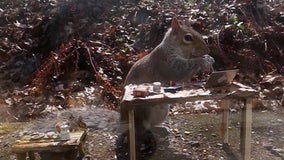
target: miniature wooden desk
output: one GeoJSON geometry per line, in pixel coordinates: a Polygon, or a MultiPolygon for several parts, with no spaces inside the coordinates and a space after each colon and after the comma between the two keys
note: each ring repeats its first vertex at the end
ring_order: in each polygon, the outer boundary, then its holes
{"type": "Polygon", "coordinates": [[[150,95],[146,97],[142,98],[135,98],[132,93],[135,85],[131,85],[125,86],[125,92],[121,102],[121,107],[126,107],[128,111],[129,119],[129,140],[130,160],[136,160],[135,128],[134,117],[135,116],[134,109],[135,107],[139,107],[139,105],[148,105],[168,103],[178,103],[190,101],[215,99],[213,100],[221,100],[221,107],[224,109],[222,123],[224,128],[223,139],[223,143],[226,144],[228,143],[228,127],[229,107],[230,99],[237,99],[244,100],[245,106],[242,110],[242,119],[240,133],[241,138],[240,143],[240,147],[241,155],[243,160],[250,160],[251,144],[250,145],[251,137],[252,110],[253,101],[257,92],[253,89],[247,86],[238,83],[234,83],[229,86],[218,88],[213,88],[209,90],[205,90],[201,88],[185,89],[181,91],[174,93],[162,92],[159,94],[150,95]]]}
{"type": "Polygon", "coordinates": [[[26,160],[27,154],[28,154],[30,160],[34,160],[36,158],[35,157],[34,153],[37,152],[41,155],[41,159],[46,160],[50,159],[50,156],[66,158],[71,160],[76,159],[78,153],[81,154],[83,153],[82,148],[82,144],[86,135],[86,132],[82,131],[77,131],[79,132],[71,132],[70,135],[71,139],[67,141],[60,141],[58,138],[57,140],[53,139],[46,139],[30,140],[29,136],[25,136],[20,140],[15,143],[12,147],[12,152],[16,153],[17,157],[17,160],[26,160]],[[43,154],[40,153],[45,153],[43,154]]]}

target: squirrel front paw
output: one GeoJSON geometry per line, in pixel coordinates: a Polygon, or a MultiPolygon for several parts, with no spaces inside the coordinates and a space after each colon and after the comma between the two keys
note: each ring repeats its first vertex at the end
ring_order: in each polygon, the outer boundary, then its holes
{"type": "Polygon", "coordinates": [[[204,60],[208,62],[209,64],[213,65],[214,61],[215,62],[214,58],[209,55],[207,55],[207,54],[203,56],[204,60]]]}
{"type": "Polygon", "coordinates": [[[210,72],[214,70],[213,67],[213,63],[215,62],[214,58],[209,55],[205,55],[201,58],[204,60],[204,64],[203,62],[204,65],[202,70],[206,72],[210,72]]]}

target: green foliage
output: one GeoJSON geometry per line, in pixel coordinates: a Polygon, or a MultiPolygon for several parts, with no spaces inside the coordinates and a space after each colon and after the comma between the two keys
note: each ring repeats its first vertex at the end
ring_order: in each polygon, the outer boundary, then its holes
{"type": "Polygon", "coordinates": [[[228,20],[228,21],[230,24],[234,24],[238,22],[238,17],[235,15],[231,15],[228,20]]]}
{"type": "Polygon", "coordinates": [[[245,29],[245,26],[243,22],[239,22],[237,25],[238,29],[243,30],[245,29]]]}
{"type": "Polygon", "coordinates": [[[116,41],[120,43],[122,43],[124,41],[123,38],[118,38],[116,41]]]}

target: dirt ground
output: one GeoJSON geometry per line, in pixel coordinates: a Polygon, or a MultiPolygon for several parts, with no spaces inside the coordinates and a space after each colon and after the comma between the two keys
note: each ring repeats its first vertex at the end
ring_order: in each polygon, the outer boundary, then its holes
{"type": "MultiPolygon", "coordinates": [[[[240,121],[241,115],[239,111],[233,110],[230,115],[229,122],[229,146],[223,146],[220,134],[220,129],[222,114],[220,113],[206,113],[188,114],[171,116],[166,123],[170,129],[170,134],[167,138],[156,141],[156,146],[151,151],[147,151],[146,156],[140,159],[159,160],[172,160],[176,159],[195,160],[203,159],[210,160],[236,160],[240,159],[239,147],[240,137],[239,133],[240,129],[240,121]]],[[[284,126],[283,128],[284,119],[283,115],[284,111],[283,109],[278,109],[276,110],[257,110],[253,111],[252,138],[251,145],[252,143],[251,160],[263,160],[267,159],[274,160],[284,160],[284,126]]],[[[85,159],[104,160],[119,159],[116,154],[118,147],[116,141],[120,135],[116,132],[108,131],[104,131],[97,128],[90,128],[87,135],[85,147],[86,153],[85,159]]],[[[24,128],[29,124],[21,123],[13,123],[9,125],[3,125],[6,123],[1,123],[0,140],[1,149],[0,156],[0,160],[11,160],[16,158],[10,151],[10,148],[17,136],[15,130],[24,128]]],[[[117,116],[117,114],[113,112],[113,116],[117,116]]],[[[128,154],[126,153],[117,153],[120,154],[128,154]]],[[[144,152],[141,148],[140,152],[144,152]]]]}
{"type": "MultiPolygon", "coordinates": [[[[172,160],[176,159],[197,160],[201,159],[212,160],[236,160],[240,159],[239,145],[240,139],[239,130],[240,132],[240,112],[231,114],[229,126],[229,147],[222,145],[222,140],[220,134],[220,123],[222,118],[222,114],[204,114],[184,115],[172,117],[169,124],[172,132],[166,140],[157,144],[157,149],[152,156],[147,157],[146,159],[153,160],[172,160]]],[[[251,160],[263,160],[267,159],[274,160],[283,160],[284,156],[284,143],[283,110],[274,112],[275,111],[254,111],[253,114],[252,145],[251,160]]],[[[114,159],[115,156],[105,157],[99,157],[99,155],[94,155],[98,159],[114,159]]]]}

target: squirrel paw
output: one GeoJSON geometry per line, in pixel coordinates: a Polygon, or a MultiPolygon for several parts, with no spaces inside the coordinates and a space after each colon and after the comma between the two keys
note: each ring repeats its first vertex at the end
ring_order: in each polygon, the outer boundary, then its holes
{"type": "Polygon", "coordinates": [[[206,71],[210,72],[215,70],[213,68],[213,63],[215,62],[214,58],[209,55],[205,55],[202,57],[204,61],[205,61],[203,70],[206,71]]]}
{"type": "Polygon", "coordinates": [[[204,55],[203,57],[206,62],[212,65],[215,61],[214,58],[209,55],[204,55]]]}

